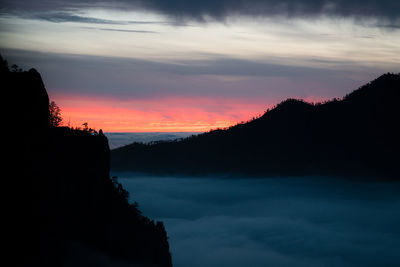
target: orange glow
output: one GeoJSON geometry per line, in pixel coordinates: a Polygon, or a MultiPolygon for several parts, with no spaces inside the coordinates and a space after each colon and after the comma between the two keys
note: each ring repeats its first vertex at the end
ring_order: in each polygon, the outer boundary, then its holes
{"type": "Polygon", "coordinates": [[[242,121],[246,121],[262,113],[269,106],[265,104],[256,104],[242,103],[237,100],[224,100],[177,98],[172,98],[153,100],[146,99],[132,100],[111,99],[87,97],[80,97],[64,95],[60,95],[53,98],[61,108],[63,120],[63,125],[74,127],[82,127],[82,123],[87,122],[90,127],[98,130],[101,129],[106,132],[203,132],[212,129],[228,127],[242,121]]]}

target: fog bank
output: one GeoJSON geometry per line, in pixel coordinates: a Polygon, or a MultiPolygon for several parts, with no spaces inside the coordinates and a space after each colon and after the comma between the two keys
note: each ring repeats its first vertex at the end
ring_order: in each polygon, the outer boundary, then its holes
{"type": "Polygon", "coordinates": [[[400,182],[364,182],[322,177],[316,178],[225,179],[197,178],[122,177],[118,179],[131,194],[130,199],[139,202],[139,206],[145,216],[164,221],[169,238],[174,267],[199,266],[221,267],[253,266],[400,266],[400,245],[400,182]]]}

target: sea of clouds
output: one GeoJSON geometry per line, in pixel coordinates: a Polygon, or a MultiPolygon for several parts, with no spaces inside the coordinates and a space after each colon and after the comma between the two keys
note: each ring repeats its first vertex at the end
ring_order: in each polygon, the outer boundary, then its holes
{"type": "Polygon", "coordinates": [[[306,178],[282,178],[248,179],[152,177],[119,175],[119,180],[130,193],[130,201],[137,201],[144,215],[164,222],[167,230],[174,267],[199,267],[292,266],[400,266],[400,182],[360,181],[322,177],[306,178]]]}

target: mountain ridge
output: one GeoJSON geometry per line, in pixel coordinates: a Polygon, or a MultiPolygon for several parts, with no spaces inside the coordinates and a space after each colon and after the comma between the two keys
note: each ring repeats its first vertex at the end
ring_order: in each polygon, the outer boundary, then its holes
{"type": "Polygon", "coordinates": [[[219,129],[181,140],[148,144],[135,143],[111,151],[111,171],[128,171],[159,174],[204,174],[221,173],[261,175],[314,175],[325,174],[397,176],[399,172],[395,162],[398,158],[396,151],[399,147],[397,123],[400,114],[397,107],[400,96],[400,74],[387,73],[341,98],[314,104],[295,99],[287,99],[257,118],[225,129],[219,129]]]}

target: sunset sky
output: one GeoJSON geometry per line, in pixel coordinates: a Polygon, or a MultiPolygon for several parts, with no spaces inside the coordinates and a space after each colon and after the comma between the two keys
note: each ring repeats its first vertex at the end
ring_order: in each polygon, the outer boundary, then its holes
{"type": "Polygon", "coordinates": [[[24,69],[35,68],[41,73],[50,97],[61,107],[65,125],[69,122],[74,127],[88,121],[89,126],[109,132],[193,131],[206,131],[213,128],[225,127],[261,114],[268,108],[289,97],[318,101],[342,96],[386,72],[400,72],[400,0],[332,0],[328,1],[308,0],[230,0],[216,1],[150,0],[146,1],[134,0],[40,0],[34,1],[0,0],[0,53],[11,64],[15,63],[24,69]]]}

